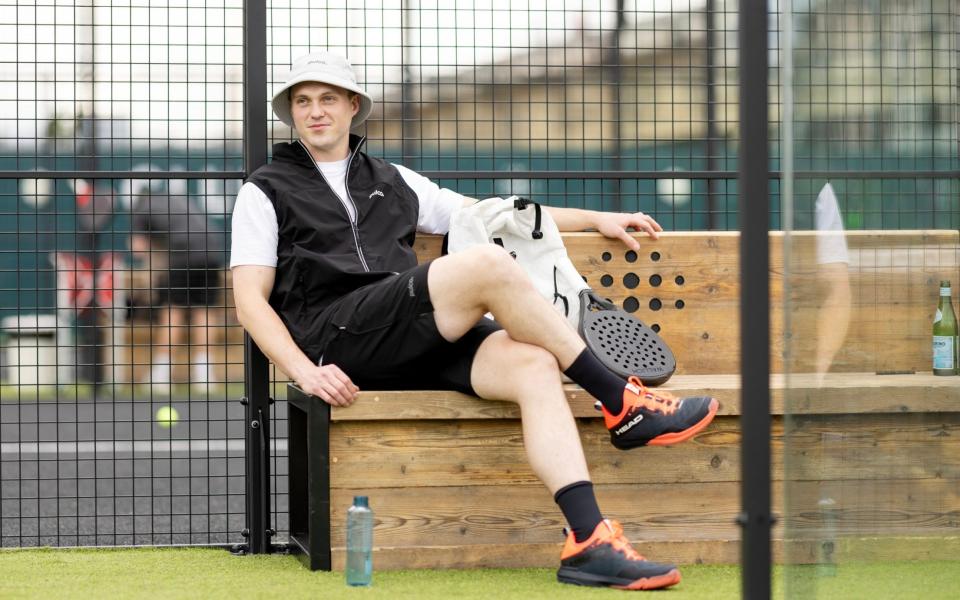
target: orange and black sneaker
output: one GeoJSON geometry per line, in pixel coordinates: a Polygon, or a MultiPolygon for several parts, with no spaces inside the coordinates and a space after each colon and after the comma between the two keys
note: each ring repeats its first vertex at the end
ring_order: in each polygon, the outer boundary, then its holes
{"type": "Polygon", "coordinates": [[[598,402],[596,407],[603,412],[605,424],[610,433],[612,445],[623,450],[645,445],[664,446],[686,441],[705,428],[713,419],[719,406],[718,400],[710,397],[695,397],[679,398],[663,391],[654,391],[645,387],[637,377],[630,377],[623,394],[623,406],[619,414],[613,415],[598,402]]]}
{"type": "Polygon", "coordinates": [[[573,533],[569,533],[561,555],[561,566],[556,574],[559,582],[588,586],[603,586],[628,590],[650,590],[668,587],[679,583],[681,579],[679,571],[674,565],[649,561],[635,551],[623,534],[621,525],[616,521],[602,520],[589,538],[581,543],[576,542],[573,533]]]}

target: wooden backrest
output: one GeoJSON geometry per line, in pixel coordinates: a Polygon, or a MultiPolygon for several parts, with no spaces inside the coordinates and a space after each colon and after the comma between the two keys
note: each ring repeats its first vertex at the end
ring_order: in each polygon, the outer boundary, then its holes
{"type": "MultiPolygon", "coordinates": [[[[739,234],[735,232],[667,232],[656,241],[638,235],[643,248],[637,254],[627,250],[619,241],[609,240],[594,233],[566,233],[563,237],[572,261],[591,287],[650,325],[656,324],[678,358],[678,374],[739,373],[739,234]]],[[[830,370],[848,372],[923,371],[931,370],[931,328],[941,278],[960,284],[960,232],[938,231],[868,231],[846,232],[849,253],[850,317],[842,344],[830,364],[830,370]]],[[[787,252],[783,232],[770,233],[770,285],[772,370],[781,373],[788,363],[792,372],[813,371],[824,330],[840,331],[844,325],[841,312],[827,303],[830,289],[839,284],[815,258],[818,236],[815,232],[794,232],[787,252]],[[789,336],[785,336],[785,318],[789,318],[789,336]],[[785,289],[789,289],[790,301],[785,303],[785,289]],[[789,253],[789,270],[783,256],[789,253]]],[[[437,236],[419,236],[416,248],[421,261],[440,256],[441,239],[437,236]]]]}

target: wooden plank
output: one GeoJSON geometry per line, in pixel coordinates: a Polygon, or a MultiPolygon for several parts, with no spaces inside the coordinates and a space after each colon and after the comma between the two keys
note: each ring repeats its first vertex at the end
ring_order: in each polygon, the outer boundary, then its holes
{"type": "Polygon", "coordinates": [[[937,377],[928,371],[924,373],[880,375],[876,373],[828,373],[822,378],[812,374],[776,375],[771,376],[771,392],[774,414],[826,414],[911,413],[955,413],[960,411],[959,379],[952,377],[937,377]]]}
{"type": "Polygon", "coordinates": [[[835,554],[842,567],[843,562],[876,562],[880,563],[895,560],[930,561],[956,560],[960,555],[960,536],[956,536],[956,527],[949,530],[935,532],[933,531],[921,536],[903,536],[893,535],[878,537],[844,537],[837,540],[835,554]]]}
{"type": "MultiPolygon", "coordinates": [[[[500,544],[445,546],[393,547],[379,546],[374,549],[373,562],[375,571],[407,569],[464,569],[487,568],[558,568],[562,543],[529,544],[500,544]]],[[[649,542],[640,546],[643,553],[652,559],[679,564],[735,564],[739,559],[740,543],[737,538],[726,540],[688,541],[677,540],[649,542]]],[[[333,570],[343,570],[345,565],[345,551],[341,546],[333,549],[333,570]]],[[[551,573],[543,579],[545,584],[555,583],[555,576],[551,573]]]]}
{"type": "MultiPolygon", "coordinates": [[[[487,486],[540,484],[528,465],[519,421],[461,420],[424,422],[408,421],[364,423],[352,422],[334,424],[331,433],[331,486],[336,487],[350,486],[378,488],[458,485],[471,486],[487,486]]],[[[581,439],[593,477],[597,481],[612,483],[699,481],[736,481],[739,476],[739,426],[731,417],[722,417],[692,440],[674,447],[647,448],[640,452],[623,452],[612,447],[607,433],[599,422],[581,423],[581,439]]]]}
{"type": "Polygon", "coordinates": [[[781,473],[791,480],[810,480],[895,479],[960,481],[960,416],[954,413],[933,415],[853,415],[801,416],[790,419],[780,445],[786,453],[781,473]]]}
{"type": "MultiPolygon", "coordinates": [[[[369,494],[375,515],[375,537],[377,545],[406,546],[560,543],[565,522],[547,490],[543,486],[511,485],[481,488],[465,486],[378,489],[356,488],[331,490],[331,545],[344,545],[346,512],[354,494],[369,494]]],[[[795,482],[773,489],[773,508],[782,517],[777,528],[777,538],[788,532],[793,539],[819,539],[826,535],[836,536],[917,535],[957,530],[956,514],[960,507],[955,482],[940,480],[911,481],[901,480],[873,481],[852,480],[825,484],[813,481],[795,482]],[[818,500],[829,497],[834,500],[832,532],[827,533],[825,515],[818,507],[818,500]],[[789,508],[784,508],[785,494],[789,497],[789,508]]],[[[741,509],[739,484],[734,481],[696,484],[596,485],[598,501],[606,517],[620,520],[628,537],[639,542],[735,539],[740,531],[734,520],[741,509]]]]}
{"type": "MultiPolygon", "coordinates": [[[[376,571],[408,569],[521,568],[557,568],[561,545],[557,544],[530,544],[450,546],[392,547],[379,546],[374,549],[374,567],[376,571]]],[[[895,536],[842,538],[837,540],[835,554],[840,562],[839,569],[848,561],[866,562],[948,560],[960,555],[960,538],[947,531],[928,536],[895,536]]],[[[692,564],[738,564],[742,547],[738,538],[728,540],[666,541],[654,541],[640,545],[640,550],[652,559],[683,565],[692,564]]],[[[776,564],[810,564],[816,561],[817,553],[815,544],[806,540],[773,539],[773,557],[776,564]]],[[[333,569],[342,571],[345,565],[345,549],[339,547],[333,549],[333,569]]],[[[552,572],[543,582],[554,582],[552,572]]]]}
{"type": "Polygon", "coordinates": [[[678,362],[678,373],[731,373],[737,371],[739,356],[739,293],[738,236],[705,234],[695,236],[670,233],[655,241],[640,236],[641,250],[633,254],[620,243],[596,235],[574,234],[564,237],[571,259],[592,288],[621,307],[626,302],[635,302],[638,308],[633,314],[657,329],[674,351],[678,362]],[[659,302],[660,309],[655,310],[651,302],[659,302]],[[683,308],[677,308],[677,301],[683,301],[683,308]],[[653,278],[659,278],[659,285],[654,285],[653,278]]]}
{"type": "MultiPolygon", "coordinates": [[[[495,487],[473,488],[468,486],[374,489],[360,487],[331,490],[331,544],[336,546],[344,544],[346,511],[354,494],[368,494],[375,514],[375,537],[377,545],[402,546],[562,543],[565,521],[547,489],[541,485],[507,485],[495,487]]],[[[647,543],[651,541],[717,539],[735,539],[739,532],[734,520],[739,509],[739,486],[734,482],[708,484],[597,485],[597,498],[607,517],[620,520],[628,537],[647,543]]]]}
{"type": "MultiPolygon", "coordinates": [[[[331,485],[335,487],[371,487],[490,486],[536,484],[538,480],[528,466],[519,421],[462,420],[448,421],[340,422],[333,425],[331,439],[331,485]]],[[[774,480],[787,476],[793,480],[898,479],[935,479],[960,480],[960,414],[938,414],[935,420],[928,415],[838,415],[791,419],[787,438],[781,419],[774,419],[771,435],[774,480]]],[[[592,477],[598,483],[611,484],[739,481],[740,431],[737,418],[723,415],[692,440],[676,446],[617,451],[610,444],[608,434],[599,421],[580,422],[580,436],[592,477]]]]}
{"type": "MultiPolygon", "coordinates": [[[[771,414],[794,414],[899,413],[960,412],[960,397],[957,392],[958,380],[952,377],[938,377],[928,373],[881,375],[874,373],[829,373],[821,377],[811,374],[793,374],[788,378],[781,374],[771,375],[771,414]]],[[[362,391],[359,400],[349,408],[333,408],[331,419],[335,421],[463,419],[490,419],[519,418],[519,409],[512,403],[483,400],[457,392],[437,391],[362,391]]],[[[740,376],[733,374],[714,375],[675,375],[662,389],[679,396],[713,396],[721,401],[719,415],[740,415],[740,376]]],[[[576,385],[568,384],[565,389],[574,414],[578,418],[600,418],[601,414],[593,408],[594,399],[576,385]]]]}
{"type": "Polygon", "coordinates": [[[957,494],[957,480],[934,479],[918,480],[887,479],[883,480],[852,480],[821,482],[812,481],[790,482],[773,495],[781,499],[779,505],[784,516],[784,525],[792,537],[798,539],[817,539],[823,537],[826,529],[824,513],[818,508],[818,501],[827,497],[835,501],[832,528],[836,537],[887,535],[924,535],[928,533],[941,534],[952,530],[953,535],[959,534],[957,515],[960,505],[960,498],[957,494]],[[789,507],[784,509],[781,501],[785,493],[789,498],[789,507]]]}

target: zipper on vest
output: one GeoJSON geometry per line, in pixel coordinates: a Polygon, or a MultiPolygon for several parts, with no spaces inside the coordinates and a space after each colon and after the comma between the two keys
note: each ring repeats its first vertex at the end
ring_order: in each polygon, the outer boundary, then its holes
{"type": "MultiPolygon", "coordinates": [[[[309,159],[332,193],[337,196],[346,213],[350,224],[358,256],[365,271],[369,272],[370,270],[366,262],[360,245],[359,234],[355,216],[350,215],[358,215],[358,210],[351,197],[348,183],[352,161],[357,151],[352,151],[349,158],[344,179],[345,189],[347,196],[347,200],[339,197],[332,187],[306,147],[300,139],[298,142],[308,155],[309,159]],[[347,205],[348,200],[354,209],[352,214],[347,205]]],[[[359,143],[356,148],[359,149],[360,145],[359,143]]]]}

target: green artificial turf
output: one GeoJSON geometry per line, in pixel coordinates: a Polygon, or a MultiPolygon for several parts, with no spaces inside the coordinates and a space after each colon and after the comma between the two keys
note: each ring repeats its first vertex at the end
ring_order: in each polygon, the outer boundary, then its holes
{"type": "MultiPolygon", "coordinates": [[[[167,600],[182,598],[392,598],[446,598],[469,599],[510,598],[585,598],[616,597],[627,592],[557,584],[554,569],[434,570],[375,572],[372,588],[348,588],[344,583],[342,573],[309,572],[292,556],[280,555],[236,557],[220,549],[136,549],[64,550],[0,550],[0,598],[7,600],[25,598],[160,598],[167,600]]],[[[775,574],[775,597],[784,597],[784,576],[792,598],[882,599],[905,598],[955,598],[960,585],[960,565],[954,561],[840,564],[836,576],[818,579],[815,567],[778,568],[775,574]]],[[[683,565],[683,582],[669,591],[657,593],[655,597],[673,599],[734,599],[740,596],[739,568],[727,565],[683,565]]]]}

